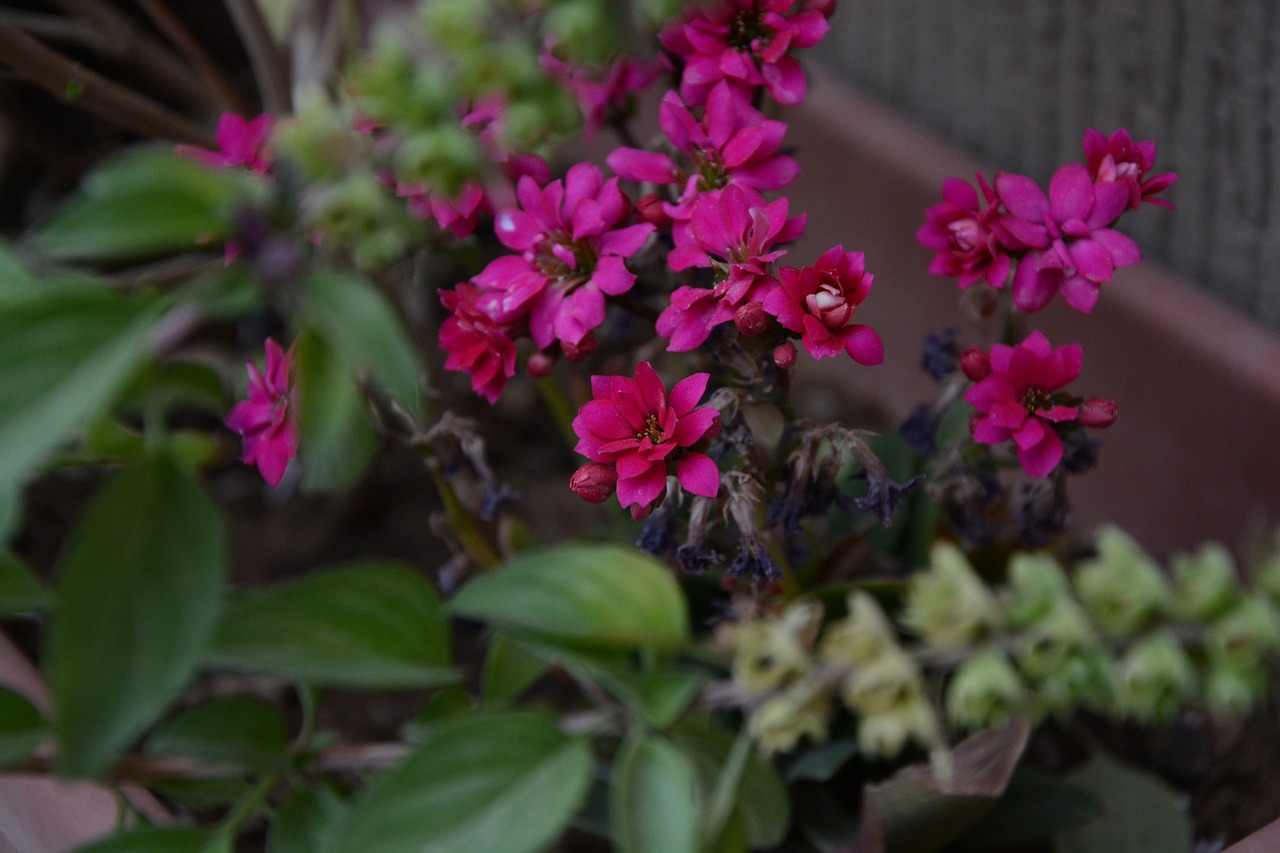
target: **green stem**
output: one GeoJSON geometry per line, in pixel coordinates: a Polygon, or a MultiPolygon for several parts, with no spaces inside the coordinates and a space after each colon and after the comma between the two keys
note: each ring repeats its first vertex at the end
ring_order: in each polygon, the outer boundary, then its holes
{"type": "Polygon", "coordinates": [[[265,802],[268,795],[278,779],[273,773],[263,777],[245,797],[239,801],[233,810],[217,829],[212,847],[216,847],[218,841],[225,841],[230,846],[242,826],[252,819],[265,802]]]}
{"type": "Polygon", "coordinates": [[[539,394],[551,412],[561,432],[569,447],[573,448],[577,445],[578,439],[572,425],[575,415],[574,410],[563,389],[554,377],[537,378],[534,384],[539,394]]]}
{"type": "Polygon", "coordinates": [[[499,564],[500,558],[476,526],[473,518],[458,498],[452,486],[433,461],[429,459],[427,465],[440,495],[453,530],[468,555],[484,570],[492,569],[499,564]]]}

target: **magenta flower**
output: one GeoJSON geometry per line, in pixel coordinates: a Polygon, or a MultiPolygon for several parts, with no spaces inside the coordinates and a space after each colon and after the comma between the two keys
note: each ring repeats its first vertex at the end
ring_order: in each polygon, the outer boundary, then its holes
{"type": "Polygon", "coordinates": [[[1085,133],[1083,143],[1089,173],[1099,182],[1120,182],[1126,186],[1129,194],[1128,207],[1135,210],[1145,201],[1172,209],[1174,204],[1154,197],[1174,183],[1178,176],[1174,173],[1150,174],[1156,160],[1156,144],[1152,141],[1134,142],[1125,128],[1117,129],[1109,137],[1090,127],[1085,133]]]}
{"type": "Polygon", "coordinates": [[[1101,284],[1109,282],[1115,269],[1141,261],[1141,252],[1135,241],[1109,227],[1128,206],[1129,190],[1122,182],[1095,183],[1084,165],[1073,163],[1060,167],[1051,178],[1048,197],[1032,179],[1014,174],[999,174],[996,179],[996,190],[1009,213],[1000,223],[1018,241],[1030,250],[1018,265],[1012,282],[1013,303],[1023,311],[1033,312],[1044,308],[1059,291],[1068,305],[1088,314],[1098,299],[1101,284]]]}
{"type": "Polygon", "coordinates": [[[644,517],[665,490],[669,469],[673,468],[681,488],[693,494],[712,498],[719,492],[719,469],[707,454],[690,449],[715,435],[720,413],[710,406],[697,407],[710,377],[707,373],[694,374],[676,383],[668,394],[664,384],[648,361],[637,365],[634,379],[623,376],[592,376],[593,400],[583,406],[571,425],[580,440],[574,449],[594,462],[614,466],[617,474],[616,489],[620,504],[631,511],[633,518],[644,517]]]}
{"type": "Polygon", "coordinates": [[[929,266],[930,274],[956,278],[961,290],[984,278],[992,288],[1003,288],[1011,268],[1010,248],[1018,248],[1002,227],[999,197],[979,172],[977,180],[987,206],[982,208],[977,191],[967,182],[957,178],[946,178],[943,187],[944,201],[926,210],[926,223],[916,231],[919,242],[937,253],[929,266]]]}
{"type": "Polygon", "coordinates": [[[970,424],[974,440],[983,444],[999,444],[1012,439],[1021,466],[1031,476],[1044,477],[1057,467],[1063,455],[1063,443],[1053,425],[1078,421],[1080,414],[1079,400],[1058,392],[1079,376],[1082,362],[1082,348],[1075,344],[1053,348],[1044,335],[1036,329],[1015,347],[995,343],[990,349],[989,372],[963,395],[979,411],[970,424]]]}
{"type": "Polygon", "coordinates": [[[632,207],[617,185],[617,177],[604,181],[599,170],[590,163],[579,163],[571,168],[563,181],[554,180],[541,189],[531,177],[521,177],[516,189],[520,207],[501,210],[495,218],[495,233],[506,246],[521,253],[497,258],[473,279],[481,287],[502,293],[502,312],[508,316],[527,315],[530,333],[539,350],[557,341],[576,348],[605,318],[605,295],[615,296],[630,291],[637,277],[625,267],[625,260],[640,249],[654,229],[652,223],[625,224],[631,217],[632,207]]]}
{"type": "Polygon", "coordinates": [[[272,165],[272,157],[267,145],[274,118],[271,114],[262,114],[248,121],[235,113],[227,112],[222,114],[216,126],[215,137],[220,150],[210,151],[193,146],[183,145],[176,146],[175,151],[213,168],[248,167],[257,175],[263,175],[272,165]]]}
{"type": "Polygon", "coordinates": [[[293,347],[285,353],[274,340],[269,338],[266,342],[265,373],[260,371],[254,362],[248,362],[248,398],[236,404],[226,418],[225,425],[242,436],[243,447],[242,462],[256,464],[265,481],[273,487],[279,484],[290,460],[296,457],[299,442],[294,403],[289,385],[292,365],[293,347]]]}
{"type": "Polygon", "coordinates": [[[680,93],[686,104],[693,106],[705,104],[710,90],[721,80],[727,80],[743,92],[763,85],[775,100],[783,104],[799,104],[806,95],[806,79],[800,65],[788,52],[793,48],[811,47],[821,41],[830,27],[824,12],[829,7],[805,8],[788,16],[795,0],[723,0],[715,9],[694,11],[681,22],[675,22],[664,29],[659,37],[664,47],[685,62],[681,77],[680,93]]]}
{"type": "Polygon", "coordinates": [[[868,326],[853,323],[856,307],[864,301],[871,289],[874,276],[865,272],[864,255],[859,252],[846,252],[840,244],[826,251],[813,266],[800,269],[784,267],[779,270],[780,286],[769,292],[763,302],[764,310],[776,317],[781,325],[793,332],[801,333],[803,345],[814,358],[832,357],[844,351],[861,365],[877,365],[883,362],[884,346],[878,334],[868,326]]]}
{"type": "Polygon", "coordinates": [[[412,215],[423,220],[434,220],[441,229],[450,231],[457,239],[463,239],[475,232],[481,213],[492,213],[483,187],[475,181],[467,181],[455,196],[449,197],[432,191],[424,184],[397,184],[395,194],[406,199],[408,209],[412,215]]]}
{"type": "Polygon", "coordinates": [[[739,308],[750,302],[762,302],[768,292],[779,284],[771,272],[772,263],[787,252],[774,246],[798,238],[807,218],[803,215],[787,218],[789,203],[785,197],[766,203],[758,193],[732,184],[720,191],[699,194],[692,203],[690,220],[674,231],[675,247],[667,256],[668,265],[677,272],[694,267],[713,268],[717,280],[713,288],[682,286],[672,293],[671,304],[659,317],[656,326],[658,334],[671,340],[669,351],[688,351],[702,344],[715,326],[732,319],[739,308]]]}
{"type": "Polygon", "coordinates": [[[587,68],[562,60],[545,50],[538,57],[544,69],[563,87],[575,96],[584,118],[584,133],[588,139],[604,124],[614,117],[628,113],[635,95],[645,90],[657,77],[663,67],[660,60],[645,60],[631,56],[622,56],[613,61],[600,77],[594,77],[587,68]]]}
{"type": "Polygon", "coordinates": [[[667,154],[625,147],[616,148],[606,159],[613,171],[626,180],[678,185],[680,196],[676,210],[667,210],[669,215],[684,219],[680,210],[688,205],[698,192],[722,188],[731,182],[759,191],[778,190],[790,184],[799,173],[799,165],[794,159],[778,152],[787,128],[784,122],[768,120],[725,81],[712,88],[701,120],[696,119],[674,91],[666,93],[660,107],[660,125],[671,145],[682,155],[678,161],[667,154]]]}
{"type": "Polygon", "coordinates": [[[473,390],[492,404],[499,398],[507,380],[515,374],[516,352],[514,341],[518,325],[503,316],[501,309],[501,298],[499,294],[484,291],[472,284],[461,283],[452,291],[440,291],[440,299],[451,315],[441,324],[438,343],[447,354],[445,369],[470,373],[473,390]]]}

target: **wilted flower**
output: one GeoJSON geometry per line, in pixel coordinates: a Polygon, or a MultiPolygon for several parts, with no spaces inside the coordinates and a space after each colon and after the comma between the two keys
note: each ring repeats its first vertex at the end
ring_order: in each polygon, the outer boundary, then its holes
{"type": "Polygon", "coordinates": [[[879,335],[868,326],[852,322],[856,309],[870,292],[873,276],[865,271],[864,255],[860,252],[847,252],[839,244],[826,251],[813,266],[799,269],[784,267],[779,270],[780,285],[766,295],[763,304],[765,310],[776,317],[785,328],[802,335],[802,343],[814,358],[832,357],[843,351],[860,364],[873,366],[883,362],[884,348],[879,335]]]}
{"type": "Polygon", "coordinates": [[[290,385],[293,349],[284,352],[274,340],[269,338],[266,342],[265,372],[259,370],[256,364],[248,362],[248,399],[237,403],[226,418],[226,425],[241,435],[243,443],[242,462],[256,465],[268,484],[275,488],[283,477],[288,462],[296,456],[298,445],[298,428],[290,385]]]}
{"type": "Polygon", "coordinates": [[[222,169],[241,166],[251,169],[255,175],[263,175],[272,165],[272,156],[267,144],[275,116],[265,113],[248,120],[234,113],[227,112],[222,114],[216,126],[215,137],[219,147],[219,151],[211,151],[188,145],[176,146],[175,151],[213,168],[222,169]]]}
{"type": "Polygon", "coordinates": [[[634,379],[622,376],[592,376],[592,389],[595,399],[584,405],[571,425],[580,439],[574,450],[597,462],[615,466],[617,474],[617,492],[620,504],[631,509],[633,517],[641,517],[663,493],[672,462],[680,486],[691,493],[713,498],[719,490],[720,474],[711,458],[690,448],[706,439],[718,421],[719,413],[710,406],[697,407],[710,376],[706,373],[695,374],[674,384],[669,396],[663,383],[648,361],[637,365],[634,379]]]}

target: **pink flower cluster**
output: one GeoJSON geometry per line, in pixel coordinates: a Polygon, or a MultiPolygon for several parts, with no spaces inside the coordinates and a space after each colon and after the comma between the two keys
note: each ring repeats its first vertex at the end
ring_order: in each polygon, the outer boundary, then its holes
{"type": "Polygon", "coordinates": [[[262,114],[247,120],[233,112],[222,113],[215,130],[215,138],[220,150],[211,151],[188,145],[177,145],[176,152],[216,169],[243,167],[250,169],[255,175],[261,176],[271,168],[273,158],[268,144],[275,117],[270,114],[262,114]]]}
{"type": "Polygon", "coordinates": [[[983,444],[1000,444],[1013,440],[1019,464],[1032,477],[1045,477],[1058,466],[1063,456],[1063,442],[1058,430],[1080,426],[1100,428],[1108,426],[1116,419],[1115,403],[1099,397],[1084,401],[1067,394],[1062,390],[1079,376],[1083,358],[1081,346],[1074,344],[1054,348],[1038,329],[1016,346],[993,344],[988,353],[975,348],[965,352],[961,360],[963,371],[975,383],[963,396],[978,410],[970,424],[974,440],[983,444]]]}
{"type": "Polygon", "coordinates": [[[669,392],[649,362],[641,362],[636,367],[634,379],[623,376],[592,376],[591,384],[594,399],[583,406],[571,425],[579,439],[575,450],[593,460],[575,473],[570,485],[585,499],[601,503],[615,488],[619,501],[636,519],[647,515],[666,490],[668,474],[673,471],[682,489],[698,496],[715,497],[719,491],[720,473],[714,461],[696,448],[719,433],[719,411],[709,406],[698,407],[710,377],[707,373],[694,374],[676,383],[669,392]]]}
{"type": "Polygon", "coordinates": [[[1123,128],[1107,137],[1092,129],[1083,137],[1087,164],[1071,163],[1061,167],[1052,175],[1047,193],[1028,177],[1007,173],[997,174],[993,188],[978,174],[984,205],[970,184],[955,178],[948,179],[943,186],[944,201],[926,211],[926,223],[916,232],[919,240],[936,253],[929,269],[932,274],[956,277],[961,288],[983,279],[993,288],[1003,288],[1013,269],[1011,290],[1014,306],[1025,312],[1039,311],[1059,293],[1070,307],[1088,314],[1095,305],[1102,285],[1110,281],[1116,269],[1142,260],[1137,243],[1112,227],[1126,210],[1137,208],[1144,201],[1171,207],[1170,203],[1153,197],[1177,180],[1173,173],[1152,174],[1156,145],[1148,141],[1135,143],[1123,128]]]}
{"type": "Polygon", "coordinates": [[[298,446],[298,427],[296,419],[296,407],[290,387],[293,347],[286,352],[270,337],[266,342],[265,371],[261,371],[254,362],[248,362],[248,398],[236,404],[226,418],[225,425],[242,436],[243,447],[242,462],[256,465],[269,486],[276,487],[282,479],[289,461],[296,457],[298,446]]]}

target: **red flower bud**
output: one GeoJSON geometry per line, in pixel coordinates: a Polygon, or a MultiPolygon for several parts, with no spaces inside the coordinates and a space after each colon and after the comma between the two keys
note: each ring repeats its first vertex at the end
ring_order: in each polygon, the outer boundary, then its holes
{"type": "Polygon", "coordinates": [[[596,352],[598,344],[593,335],[587,335],[576,346],[563,341],[561,343],[561,347],[567,359],[571,362],[580,362],[596,352]]]}
{"type": "Polygon", "coordinates": [[[989,375],[991,371],[990,359],[987,352],[977,347],[970,347],[963,352],[960,357],[960,366],[963,373],[971,380],[977,382],[989,375]]]}
{"type": "Polygon", "coordinates": [[[613,466],[596,462],[589,462],[580,467],[571,477],[570,488],[581,498],[592,503],[601,503],[609,499],[614,493],[617,480],[617,472],[613,466]]]}
{"type": "Polygon", "coordinates": [[[1098,397],[1092,397],[1085,401],[1079,408],[1078,422],[1083,426],[1095,428],[1105,428],[1111,425],[1116,420],[1118,413],[1118,407],[1114,400],[1098,397]]]}
{"type": "Polygon", "coordinates": [[[659,230],[670,230],[673,221],[664,208],[664,200],[658,194],[647,194],[638,200],[635,207],[635,218],[640,222],[652,223],[659,230]]]}
{"type": "Polygon", "coordinates": [[[538,351],[529,356],[526,363],[526,369],[529,375],[534,378],[544,378],[550,375],[554,366],[555,360],[554,356],[550,353],[543,351],[538,351]]]}
{"type": "Polygon", "coordinates": [[[759,335],[767,329],[772,317],[764,311],[761,302],[749,302],[738,309],[734,317],[734,321],[740,333],[747,336],[759,335]]]}
{"type": "Polygon", "coordinates": [[[795,363],[797,355],[797,349],[791,341],[787,341],[775,348],[773,352],[773,358],[778,367],[785,370],[791,369],[795,363]]]}

